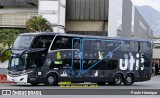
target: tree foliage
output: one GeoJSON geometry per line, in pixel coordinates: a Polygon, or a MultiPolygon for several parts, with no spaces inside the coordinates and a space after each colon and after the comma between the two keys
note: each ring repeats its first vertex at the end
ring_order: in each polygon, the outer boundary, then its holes
{"type": "Polygon", "coordinates": [[[27,20],[26,23],[26,31],[29,32],[47,32],[45,31],[52,32],[53,31],[51,27],[49,22],[44,18],[40,15],[41,16],[34,16],[27,20]]]}
{"type": "MultiPolygon", "coordinates": [[[[1,57],[0,55],[0,62],[3,62],[9,59],[10,53],[10,51],[6,51],[1,57]]],[[[0,53],[5,49],[0,47],[0,53]]]]}
{"type": "Polygon", "coordinates": [[[13,29],[2,29],[4,30],[0,30],[0,44],[5,48],[6,47],[11,48],[11,47],[14,42],[14,41],[19,33],[19,30],[13,29]]]}
{"type": "MultiPolygon", "coordinates": [[[[19,30],[13,29],[4,29],[0,30],[0,54],[1,52],[2,51],[6,48],[11,48],[11,47],[13,44],[15,40],[19,33],[19,30]]],[[[10,53],[10,51],[6,51],[1,57],[0,55],[0,61],[3,62],[9,59],[10,53]]]]}

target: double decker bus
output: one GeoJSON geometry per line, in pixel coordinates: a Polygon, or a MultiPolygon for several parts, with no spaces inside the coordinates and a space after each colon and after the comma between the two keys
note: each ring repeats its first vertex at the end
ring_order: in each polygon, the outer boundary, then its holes
{"type": "Polygon", "coordinates": [[[18,36],[11,50],[11,55],[9,61],[7,78],[9,81],[18,82],[29,83],[33,85],[38,85],[39,83],[43,83],[50,86],[53,85],[58,85],[58,82],[66,81],[80,83],[86,82],[97,83],[100,85],[105,85],[106,83],[114,85],[121,85],[122,83],[125,85],[131,85],[135,82],[146,81],[151,79],[152,69],[152,44],[150,40],[135,39],[117,38],[103,37],[99,36],[77,35],[71,34],[49,33],[25,33],[18,36]]]}

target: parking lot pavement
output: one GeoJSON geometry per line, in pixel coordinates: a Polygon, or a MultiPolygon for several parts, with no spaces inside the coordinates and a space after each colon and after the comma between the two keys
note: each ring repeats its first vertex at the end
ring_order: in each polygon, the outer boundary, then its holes
{"type": "MultiPolygon", "coordinates": [[[[160,76],[155,76],[150,79],[152,80],[141,82],[135,82],[133,85],[129,86],[124,86],[123,84],[119,86],[111,86],[107,84],[104,86],[99,86],[93,89],[159,89],[160,89],[160,76]]],[[[59,87],[61,86],[45,86],[42,84],[41,84],[37,86],[33,86],[29,84],[24,84],[20,83],[22,84],[0,84],[0,89],[63,89],[61,88],[59,87]]],[[[65,89],[76,89],[74,88],[62,88],[65,89]]],[[[87,89],[91,89],[93,88],[84,88],[87,89]]],[[[80,89],[84,89],[82,88],[77,88],[80,89]]]]}
{"type": "MultiPolygon", "coordinates": [[[[86,98],[90,97],[95,98],[99,97],[102,98],[110,97],[115,98],[146,98],[159,98],[160,96],[156,95],[153,96],[149,95],[133,95],[129,93],[126,95],[121,95],[111,94],[115,91],[118,91],[119,94],[124,93],[124,91],[130,90],[129,92],[136,89],[137,91],[137,89],[141,91],[142,90],[143,92],[143,88],[145,90],[153,91],[157,89],[159,90],[158,92],[160,93],[160,76],[154,76],[156,77],[151,77],[153,78],[149,81],[139,82],[137,82],[130,86],[126,86],[122,85],[118,86],[111,86],[107,84],[104,86],[99,86],[95,88],[62,88],[59,86],[45,86],[42,84],[38,86],[33,86],[29,84],[0,84],[0,89],[2,90],[6,89],[19,90],[23,89],[24,90],[45,90],[43,91],[47,90],[51,90],[52,94],[53,92],[54,94],[50,96],[46,96],[48,98],[58,97],[61,98],[86,98]],[[104,93],[103,95],[93,95],[91,94],[95,92],[96,94],[96,90],[98,93],[98,90],[101,91],[109,90],[105,92],[104,93]],[[66,92],[72,93],[70,94],[78,94],[78,96],[76,95],[63,95],[58,94],[60,90],[66,93],[67,94],[66,92]],[[87,92],[92,92],[88,95],[82,95],[86,93],[87,92]],[[110,92],[112,93],[108,95],[107,94],[105,95],[105,93],[109,93],[110,92]],[[114,90],[113,91],[113,92],[110,91],[114,90]],[[58,93],[55,93],[56,92],[58,93]]],[[[37,96],[40,98],[45,96],[37,96]]],[[[28,96],[31,97],[33,96],[28,96]]],[[[17,96],[16,98],[18,98],[17,96]]]]}

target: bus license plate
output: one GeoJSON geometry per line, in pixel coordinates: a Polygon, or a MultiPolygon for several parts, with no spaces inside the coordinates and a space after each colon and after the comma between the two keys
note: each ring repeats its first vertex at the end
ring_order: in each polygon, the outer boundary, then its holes
{"type": "Polygon", "coordinates": [[[12,79],[13,82],[15,82],[15,79],[12,79]]]}

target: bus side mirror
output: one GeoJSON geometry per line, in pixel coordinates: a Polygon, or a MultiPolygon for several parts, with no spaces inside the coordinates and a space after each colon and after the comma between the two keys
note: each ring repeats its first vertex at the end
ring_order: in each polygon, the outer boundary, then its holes
{"type": "Polygon", "coordinates": [[[2,56],[6,51],[11,50],[11,48],[10,48],[6,49],[5,49],[1,51],[0,56],[1,58],[2,56]]]}

